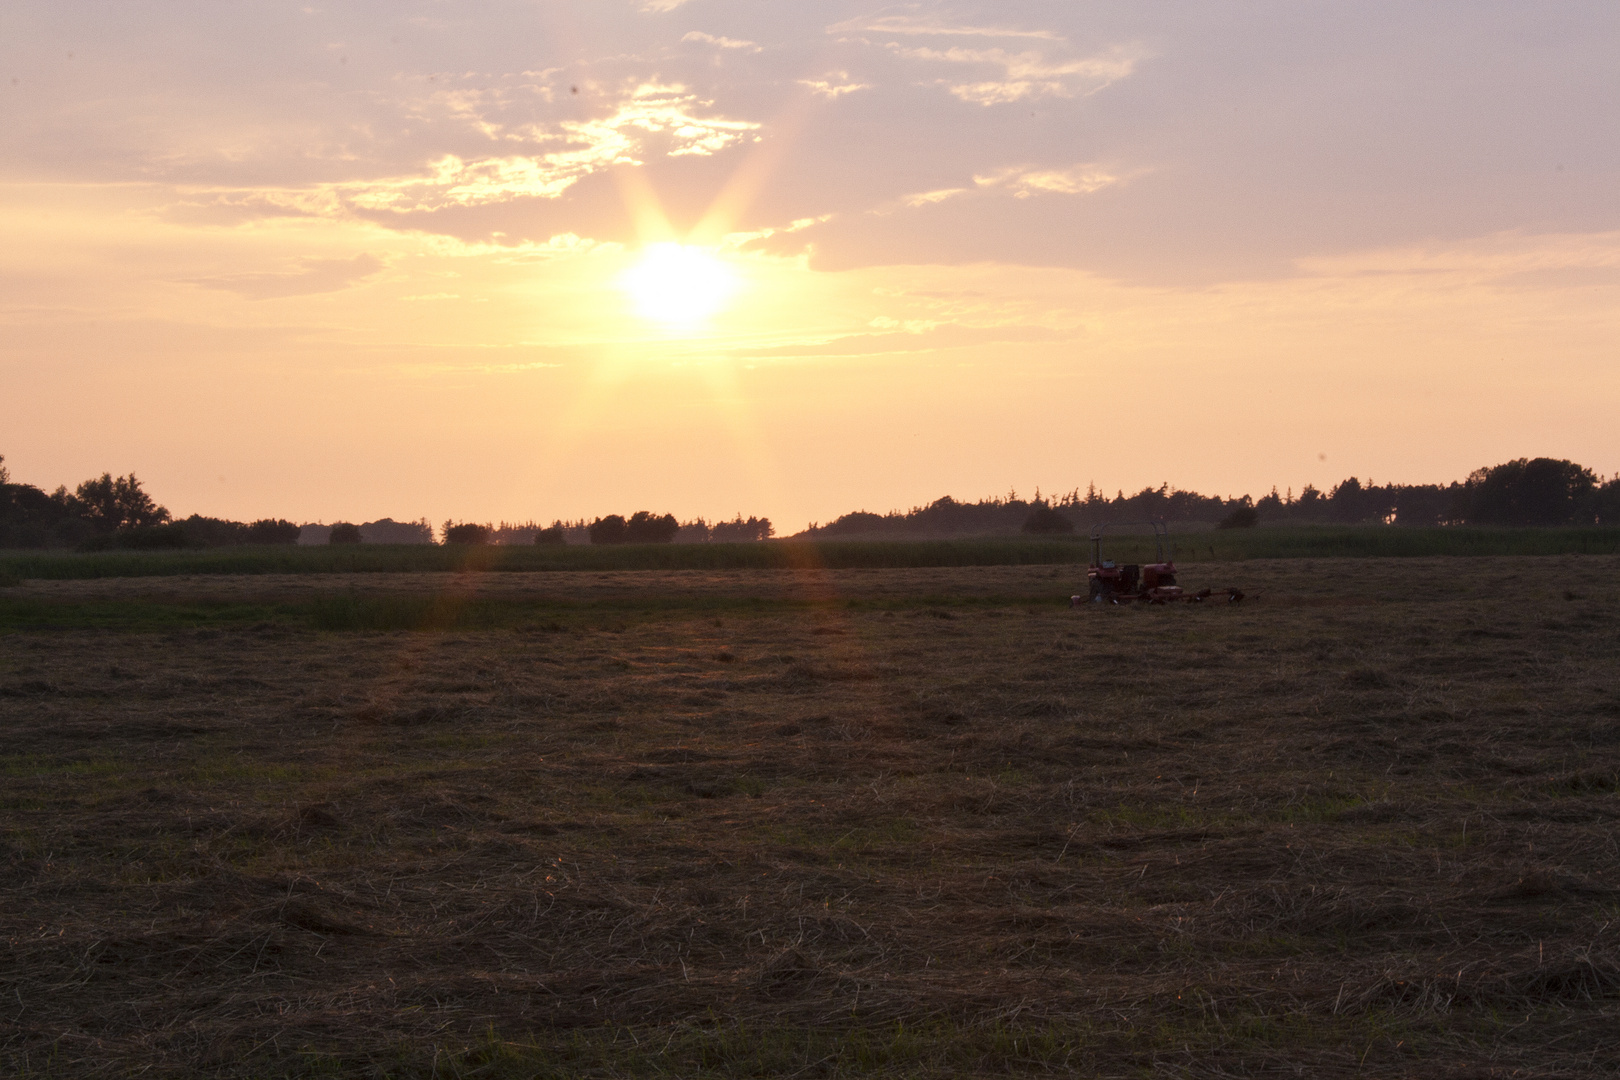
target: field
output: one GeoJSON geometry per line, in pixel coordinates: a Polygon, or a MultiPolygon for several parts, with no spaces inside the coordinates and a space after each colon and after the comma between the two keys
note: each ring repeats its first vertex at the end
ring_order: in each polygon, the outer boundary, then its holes
{"type": "Polygon", "coordinates": [[[1182,583],[1245,588],[1244,605],[1068,609],[1081,570],[1062,564],[840,568],[832,557],[773,568],[436,570],[261,565],[252,573],[171,562],[142,576],[48,573],[14,555],[0,569],[21,582],[0,590],[0,1073],[10,1076],[1187,1076],[1614,1076],[1620,1052],[1620,555],[1190,560],[1182,583]]]}
{"type": "MultiPolygon", "coordinates": [[[[0,552],[0,580],[189,575],[403,573],[477,571],[515,572],[644,570],[855,569],[1068,564],[1088,561],[1091,548],[1084,535],[1066,539],[1002,538],[919,540],[772,541],[767,543],[535,547],[466,547],[369,545],[298,547],[232,547],[188,551],[52,552],[0,552]]],[[[1393,557],[1588,554],[1620,554],[1620,526],[1522,529],[1479,527],[1405,528],[1370,526],[1314,526],[1219,531],[1174,529],[1167,554],[1183,563],[1267,558],[1393,557]]],[[[1127,532],[1109,537],[1109,557],[1140,561],[1153,556],[1149,539],[1127,532]]]]}

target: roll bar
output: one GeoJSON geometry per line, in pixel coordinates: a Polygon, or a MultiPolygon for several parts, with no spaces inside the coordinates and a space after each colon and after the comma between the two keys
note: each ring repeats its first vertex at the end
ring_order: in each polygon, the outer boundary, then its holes
{"type": "Polygon", "coordinates": [[[1164,552],[1168,531],[1167,524],[1162,519],[1158,520],[1127,521],[1123,522],[1104,522],[1094,527],[1090,536],[1093,548],[1092,565],[1101,565],[1100,550],[1101,541],[1106,531],[1113,527],[1121,527],[1147,525],[1152,528],[1156,544],[1157,555],[1156,562],[1163,563],[1165,559],[1164,552]]]}

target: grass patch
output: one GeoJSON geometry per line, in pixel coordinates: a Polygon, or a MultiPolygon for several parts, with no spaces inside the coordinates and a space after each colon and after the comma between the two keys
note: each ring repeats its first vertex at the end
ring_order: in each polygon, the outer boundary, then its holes
{"type": "Polygon", "coordinates": [[[747,616],[832,611],[916,612],[948,606],[968,610],[993,610],[1008,603],[1037,604],[1057,611],[1067,605],[1058,587],[1047,597],[855,598],[816,600],[738,595],[580,599],[474,598],[440,594],[382,595],[331,593],[296,602],[178,602],[155,600],[0,599],[0,633],[64,630],[109,630],[125,632],[158,632],[187,629],[256,630],[297,629],[339,633],[507,630],[531,633],[556,633],[592,627],[606,619],[622,630],[630,620],[702,616],[747,616]]]}
{"type": "Polygon", "coordinates": [[[1148,1026],[1102,1021],[1096,1024],[1057,1021],[965,1023],[947,1018],[882,1024],[844,1021],[820,1026],[723,1022],[687,1026],[674,1032],[646,1027],[609,1028],[505,1039],[492,1030],[468,1044],[400,1047],[389,1065],[379,1069],[375,1058],[362,1063],[340,1055],[308,1054],[290,1068],[278,1062],[275,1074],[293,1077],[350,1076],[362,1070],[399,1078],[480,1078],[514,1080],[538,1077],[678,1077],[711,1080],[776,1076],[817,1077],[909,1077],[1090,1075],[1100,1068],[1126,1066],[1147,1075],[1160,1070],[1163,1048],[1173,1046],[1181,1056],[1236,1064],[1249,1055],[1258,1063],[1281,1051],[1330,1051],[1336,1043],[1355,1043],[1377,1065],[1402,1060],[1390,1051],[1420,1035],[1417,1024],[1390,1021],[1313,1024],[1296,1017],[1274,1016],[1241,1006],[1223,1017],[1227,1004],[1188,991],[1182,1015],[1148,1026]]]}
{"type": "MultiPolygon", "coordinates": [[[[16,552],[0,554],[0,585],[7,579],[57,579],[225,574],[322,574],[333,573],[615,571],[640,570],[816,570],[1079,564],[1089,561],[1090,545],[1083,539],[1053,540],[991,538],[923,541],[778,541],[743,544],[580,546],[561,547],[389,545],[244,547],[196,551],[16,552]]],[[[1620,554],[1620,528],[1421,528],[1326,526],[1172,533],[1170,555],[1183,562],[1316,557],[1400,557],[1485,555],[1620,554]]],[[[1153,556],[1151,540],[1136,536],[1110,536],[1106,554],[1121,561],[1142,561],[1153,556]]]]}
{"type": "Polygon", "coordinates": [[[28,585],[29,619],[70,632],[15,627],[0,640],[0,853],[11,1026],[0,1040],[0,1074],[9,1076],[754,1077],[1029,1075],[1609,1075],[1620,1054],[1620,851],[1612,844],[1620,762],[1612,672],[1620,668],[1611,582],[1620,558],[1411,563],[1367,559],[1222,566],[1212,577],[1264,578],[1260,605],[1067,610],[1069,572],[1047,567],[877,571],[822,577],[684,574],[374,581],[205,579],[28,585]],[[1580,575],[1592,600],[1566,600],[1566,578],[1580,575]]]}

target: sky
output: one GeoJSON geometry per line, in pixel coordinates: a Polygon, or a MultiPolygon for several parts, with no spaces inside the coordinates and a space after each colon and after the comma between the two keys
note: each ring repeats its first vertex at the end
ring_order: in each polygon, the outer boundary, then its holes
{"type": "Polygon", "coordinates": [[[132,470],[171,511],[244,519],[553,521],[648,509],[685,519],[767,515],[783,534],[858,508],[882,512],[936,500],[1170,485],[1222,496],[1362,480],[1441,483],[1514,457],[1570,457],[1608,476],[1620,470],[1620,4],[1602,2],[1224,2],[762,3],[757,0],[362,0],[305,5],[247,0],[12,0],[0,9],[0,449],[14,480],[47,487],[132,470]]]}

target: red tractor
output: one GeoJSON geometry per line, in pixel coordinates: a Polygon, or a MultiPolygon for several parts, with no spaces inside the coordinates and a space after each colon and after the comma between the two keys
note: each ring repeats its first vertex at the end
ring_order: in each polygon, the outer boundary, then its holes
{"type": "Polygon", "coordinates": [[[1090,537],[1093,548],[1091,562],[1087,569],[1088,597],[1071,596],[1071,607],[1077,607],[1086,602],[1108,603],[1121,605],[1136,602],[1163,604],[1177,601],[1202,602],[1216,596],[1224,596],[1228,603],[1240,602],[1245,594],[1236,589],[1215,590],[1206,588],[1190,594],[1177,585],[1175,564],[1164,556],[1168,525],[1161,521],[1105,523],[1094,528],[1090,537]],[[1109,528],[1127,525],[1147,525],[1152,527],[1157,556],[1155,562],[1144,564],[1119,564],[1101,557],[1102,538],[1109,528]]]}

